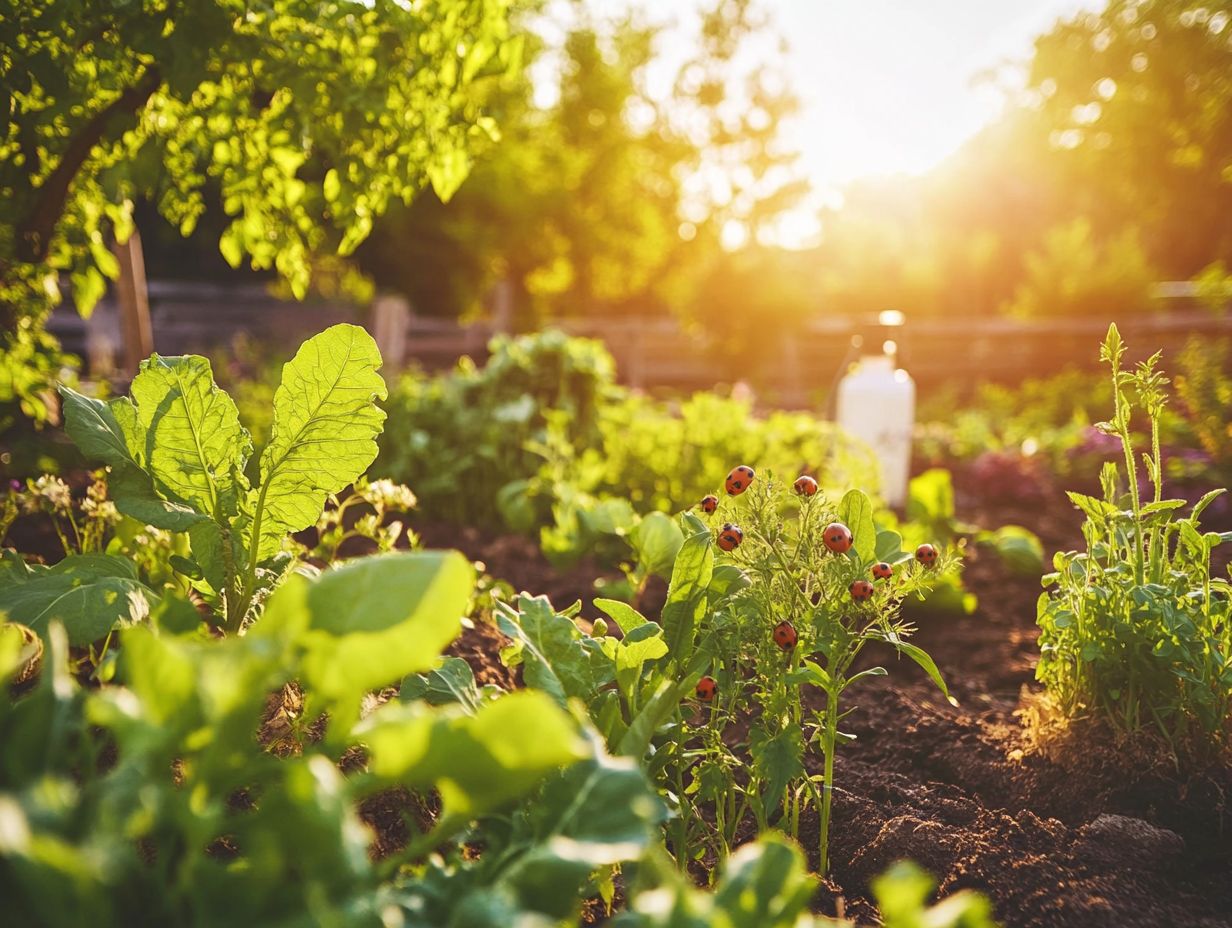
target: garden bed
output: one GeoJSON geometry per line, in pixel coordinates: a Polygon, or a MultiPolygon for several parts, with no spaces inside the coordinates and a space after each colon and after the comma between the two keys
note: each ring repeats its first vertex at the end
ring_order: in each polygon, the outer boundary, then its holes
{"type": "MultiPolygon", "coordinates": [[[[932,654],[960,704],[951,708],[915,665],[882,653],[871,656],[892,669],[886,685],[866,688],[844,727],[859,737],[838,756],[831,879],[815,898],[815,910],[870,921],[877,915],[869,899],[868,881],[897,859],[912,858],[937,876],[942,896],[966,887],[986,892],[1004,926],[1232,926],[1232,773],[1223,767],[1181,779],[1147,748],[1135,750],[1094,729],[1074,729],[1039,745],[1023,719],[1037,703],[1035,602],[1040,590],[1037,580],[1013,577],[993,558],[970,552],[964,579],[981,604],[970,617],[920,616],[917,642],[932,654]]],[[[518,589],[547,593],[558,607],[593,596],[593,564],[556,572],[528,540],[439,525],[420,527],[426,545],[457,547],[518,589]]],[[[503,638],[489,626],[470,629],[449,650],[469,661],[481,682],[508,684],[512,679],[497,657],[503,638]]],[[[1078,543],[1079,516],[1061,502],[1016,514],[1041,535],[1049,552],[1078,543]]],[[[806,849],[815,848],[816,817],[802,822],[801,839],[806,849]]],[[[979,521],[982,507],[960,500],[961,515],[979,521]]],[[[821,754],[812,754],[813,772],[820,771],[821,754]]],[[[643,601],[644,611],[653,615],[656,605],[643,601]]],[[[583,616],[598,616],[587,604],[583,616]]]]}

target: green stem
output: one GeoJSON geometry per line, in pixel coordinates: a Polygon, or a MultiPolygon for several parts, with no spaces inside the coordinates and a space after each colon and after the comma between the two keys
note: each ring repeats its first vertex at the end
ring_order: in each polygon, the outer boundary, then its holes
{"type": "Polygon", "coordinates": [[[834,760],[837,730],[838,710],[837,693],[827,689],[827,701],[823,734],[823,749],[825,757],[824,779],[820,819],[819,874],[824,877],[828,872],[828,843],[833,790],[834,760]]]}

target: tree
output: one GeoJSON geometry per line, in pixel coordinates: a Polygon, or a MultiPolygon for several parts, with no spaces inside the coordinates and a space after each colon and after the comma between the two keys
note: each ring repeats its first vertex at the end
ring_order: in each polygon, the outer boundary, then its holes
{"type": "Polygon", "coordinates": [[[1221,0],[1196,4],[1188,0],[1111,0],[1101,12],[1082,13],[1038,39],[1029,82],[1054,149],[1056,170],[1065,174],[1078,211],[1090,217],[1100,235],[1114,236],[1127,226],[1141,227],[1144,247],[1152,261],[1170,278],[1188,278],[1215,259],[1232,259],[1232,2],[1221,0]]]}
{"type": "Polygon", "coordinates": [[[796,99],[750,42],[774,34],[762,10],[753,0],[716,0],[701,13],[689,38],[632,14],[608,21],[580,3],[560,40],[550,46],[539,40],[527,55],[548,65],[536,69],[536,87],[529,78],[507,83],[488,103],[501,124],[502,142],[480,157],[467,181],[447,207],[427,195],[405,210],[392,211],[357,256],[362,266],[383,285],[409,291],[419,312],[453,316],[476,312],[497,279],[510,282],[520,321],[577,313],[653,314],[688,305],[699,279],[720,256],[719,233],[729,220],[741,224],[750,238],[802,195],[805,187],[794,170],[795,153],[780,151],[778,124],[795,110],[796,99]],[[665,72],[665,59],[685,41],[693,42],[693,54],[677,64],[667,92],[650,86],[649,71],[665,72]]]}
{"type": "Polygon", "coordinates": [[[476,104],[472,88],[482,78],[517,67],[517,42],[508,38],[508,0],[425,0],[409,5],[392,0],[202,0],[185,4],[107,0],[5,0],[0,17],[0,111],[8,117],[0,142],[0,304],[10,331],[18,320],[35,318],[58,297],[58,275],[69,274],[77,307],[87,312],[117,270],[107,240],[130,235],[134,200],[149,197],[163,216],[187,236],[203,211],[206,184],[216,186],[229,221],[218,244],[229,264],[275,269],[299,295],[307,288],[313,256],[354,250],[392,198],[408,202],[427,184],[444,200],[454,193],[470,169],[470,149],[497,129],[476,104]]]}

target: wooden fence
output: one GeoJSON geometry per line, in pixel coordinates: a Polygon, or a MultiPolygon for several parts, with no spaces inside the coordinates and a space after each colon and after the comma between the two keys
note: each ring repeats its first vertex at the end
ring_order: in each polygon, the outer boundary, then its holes
{"type": "MultiPolygon", "coordinates": [[[[942,384],[972,384],[983,381],[1011,383],[1075,366],[1094,368],[1108,319],[1066,318],[1025,321],[996,318],[970,319],[912,319],[909,314],[902,326],[880,330],[875,320],[844,317],[818,318],[797,333],[761,335],[761,362],[735,369],[707,341],[670,319],[588,318],[561,320],[557,325],[569,333],[602,339],[615,357],[621,381],[644,389],[695,390],[743,379],[755,385],[768,402],[789,407],[815,404],[853,357],[852,338],[860,335],[873,348],[885,337],[897,342],[901,362],[925,392],[942,384]]],[[[309,335],[339,321],[371,324],[367,309],[341,303],[317,301],[294,303],[274,299],[261,288],[151,281],[148,289],[155,351],[165,354],[225,350],[239,333],[289,348],[309,335]]],[[[1232,337],[1232,315],[1187,307],[1127,316],[1117,321],[1134,360],[1160,348],[1173,358],[1190,336],[1232,337]]],[[[405,361],[433,371],[450,367],[464,354],[482,362],[495,329],[489,323],[460,325],[453,321],[412,315],[406,322],[405,361]]],[[[90,355],[90,344],[120,339],[114,306],[106,300],[87,325],[70,310],[56,312],[50,326],[70,351],[90,355]]]]}

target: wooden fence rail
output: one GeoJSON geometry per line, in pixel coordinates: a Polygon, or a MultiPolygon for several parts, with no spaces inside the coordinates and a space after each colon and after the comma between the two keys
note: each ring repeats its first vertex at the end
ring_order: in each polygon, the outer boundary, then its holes
{"type": "MultiPolygon", "coordinates": [[[[1108,318],[1061,318],[1024,321],[1000,318],[952,319],[912,319],[909,313],[903,326],[879,330],[872,320],[844,317],[819,317],[799,332],[761,336],[757,360],[737,369],[710,345],[671,319],[585,318],[562,320],[556,324],[569,333],[602,339],[615,357],[621,381],[645,389],[694,390],[743,379],[756,385],[768,401],[786,406],[812,405],[829,388],[852,356],[852,336],[862,335],[867,345],[889,336],[897,343],[901,360],[924,392],[943,384],[1008,383],[1056,372],[1070,366],[1094,368],[1108,318]]],[[[165,354],[225,350],[240,333],[286,347],[335,322],[346,321],[371,325],[367,309],[341,303],[317,301],[294,303],[273,299],[263,288],[152,281],[148,289],[155,350],[165,354]]],[[[1172,358],[1190,337],[1232,337],[1232,314],[1186,308],[1126,316],[1118,322],[1134,360],[1161,348],[1172,358]]],[[[482,362],[495,329],[489,323],[460,325],[453,321],[412,315],[406,323],[405,361],[433,371],[450,367],[464,354],[482,362]]],[[[88,324],[69,310],[56,312],[49,325],[69,349],[87,356],[90,346],[112,339],[118,352],[120,344],[114,305],[105,300],[88,324]]]]}

